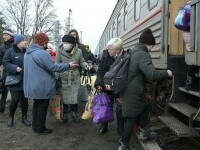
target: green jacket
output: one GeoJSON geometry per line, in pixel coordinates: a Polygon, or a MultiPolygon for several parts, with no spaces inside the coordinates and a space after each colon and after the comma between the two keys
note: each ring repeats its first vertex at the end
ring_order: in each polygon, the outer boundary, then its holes
{"type": "Polygon", "coordinates": [[[168,73],[164,70],[156,70],[153,65],[152,62],[151,57],[146,46],[140,43],[137,43],[130,52],[132,55],[130,59],[130,62],[128,72],[128,82],[127,89],[122,97],[122,113],[123,117],[135,117],[139,115],[148,104],[144,98],[144,86],[146,79],[149,80],[158,80],[167,79],[168,77],[168,73]]]}
{"type": "MultiPolygon", "coordinates": [[[[62,83],[62,97],[64,104],[76,104],[78,103],[77,96],[78,98],[78,93],[80,86],[81,82],[80,75],[78,68],[72,69],[71,67],[70,69],[62,73],[60,73],[60,75],[62,83]]],[[[68,63],[74,61],[78,63],[78,64],[84,68],[85,68],[87,64],[84,59],[82,55],[82,54],[81,50],[76,47],[74,49],[74,54],[71,55],[66,52],[63,48],[62,46],[58,51],[56,55],[56,59],[54,60],[58,63],[62,63],[63,62],[68,63]]]]}

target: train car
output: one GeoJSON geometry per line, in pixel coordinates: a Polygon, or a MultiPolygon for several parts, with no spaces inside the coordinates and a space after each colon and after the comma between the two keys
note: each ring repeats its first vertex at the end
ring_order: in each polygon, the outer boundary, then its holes
{"type": "MultiPolygon", "coordinates": [[[[169,81],[156,82],[148,81],[146,87],[146,94],[149,99],[154,101],[153,106],[154,110],[156,110],[159,119],[179,137],[184,137],[199,136],[200,122],[200,90],[198,89],[194,90],[194,91],[183,88],[186,78],[187,65],[191,65],[196,66],[199,70],[200,62],[200,0],[191,0],[191,14],[190,27],[191,47],[192,51],[187,52],[183,38],[182,31],[174,27],[174,21],[179,11],[189,0],[118,0],[116,5],[98,43],[98,49],[100,54],[104,50],[108,41],[114,37],[119,37],[123,39],[124,43],[124,49],[126,50],[130,48],[139,41],[139,37],[143,30],[148,27],[151,29],[156,39],[156,44],[150,53],[155,67],[158,69],[171,69],[174,75],[173,80],[169,81]]],[[[200,69],[196,74],[196,84],[199,85],[200,69]]]]}

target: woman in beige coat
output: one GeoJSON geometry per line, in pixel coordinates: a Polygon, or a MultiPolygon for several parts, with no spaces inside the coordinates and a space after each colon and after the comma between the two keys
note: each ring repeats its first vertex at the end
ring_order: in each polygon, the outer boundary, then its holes
{"type": "MultiPolygon", "coordinates": [[[[62,81],[62,89],[63,109],[63,123],[66,123],[68,120],[68,107],[70,108],[71,116],[74,122],[79,122],[78,109],[78,101],[77,99],[81,81],[80,74],[78,68],[75,69],[73,68],[61,73],[60,72],[60,76],[62,81]]],[[[73,61],[74,62],[75,62],[84,68],[87,68],[87,64],[83,58],[81,50],[77,48],[76,42],[74,37],[70,35],[65,35],[62,39],[63,44],[60,47],[57,53],[55,61],[58,63],[64,63],[62,62],[68,63],[73,61]]]]}

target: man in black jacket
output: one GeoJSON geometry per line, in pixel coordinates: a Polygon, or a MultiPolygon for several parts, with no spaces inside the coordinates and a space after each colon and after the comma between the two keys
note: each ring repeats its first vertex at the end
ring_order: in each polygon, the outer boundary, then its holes
{"type": "MultiPolygon", "coordinates": [[[[3,32],[3,38],[4,42],[0,47],[0,66],[2,65],[2,61],[5,53],[9,48],[13,47],[13,41],[14,43],[13,36],[13,32],[9,29],[5,29],[3,32]]],[[[5,84],[6,73],[5,69],[3,69],[2,80],[4,81],[1,91],[2,89],[2,96],[0,100],[0,112],[4,112],[5,111],[5,107],[8,91],[4,84],[5,84]]]]}

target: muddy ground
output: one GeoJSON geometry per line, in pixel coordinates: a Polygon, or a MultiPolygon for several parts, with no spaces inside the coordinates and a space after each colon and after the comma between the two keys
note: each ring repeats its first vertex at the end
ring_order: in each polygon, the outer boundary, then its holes
{"type": "MultiPolygon", "coordinates": [[[[39,135],[33,132],[31,127],[24,126],[21,122],[21,111],[19,107],[15,115],[14,124],[13,128],[7,127],[8,108],[9,102],[8,100],[7,107],[5,113],[0,114],[0,150],[118,150],[118,142],[119,138],[116,131],[116,121],[109,124],[109,132],[103,136],[98,134],[99,125],[94,125],[91,120],[81,120],[79,124],[73,123],[70,118],[69,122],[64,125],[62,125],[60,121],[54,119],[48,111],[46,126],[47,124],[47,128],[53,129],[53,133],[49,135],[39,135]]],[[[137,150],[142,150],[142,148],[137,140],[135,136],[131,140],[131,147],[137,150]]],[[[84,109],[85,103],[81,103],[79,108],[80,116],[84,109]]],[[[32,115],[31,114],[32,104],[29,100],[29,118],[31,119],[32,115]]]]}

